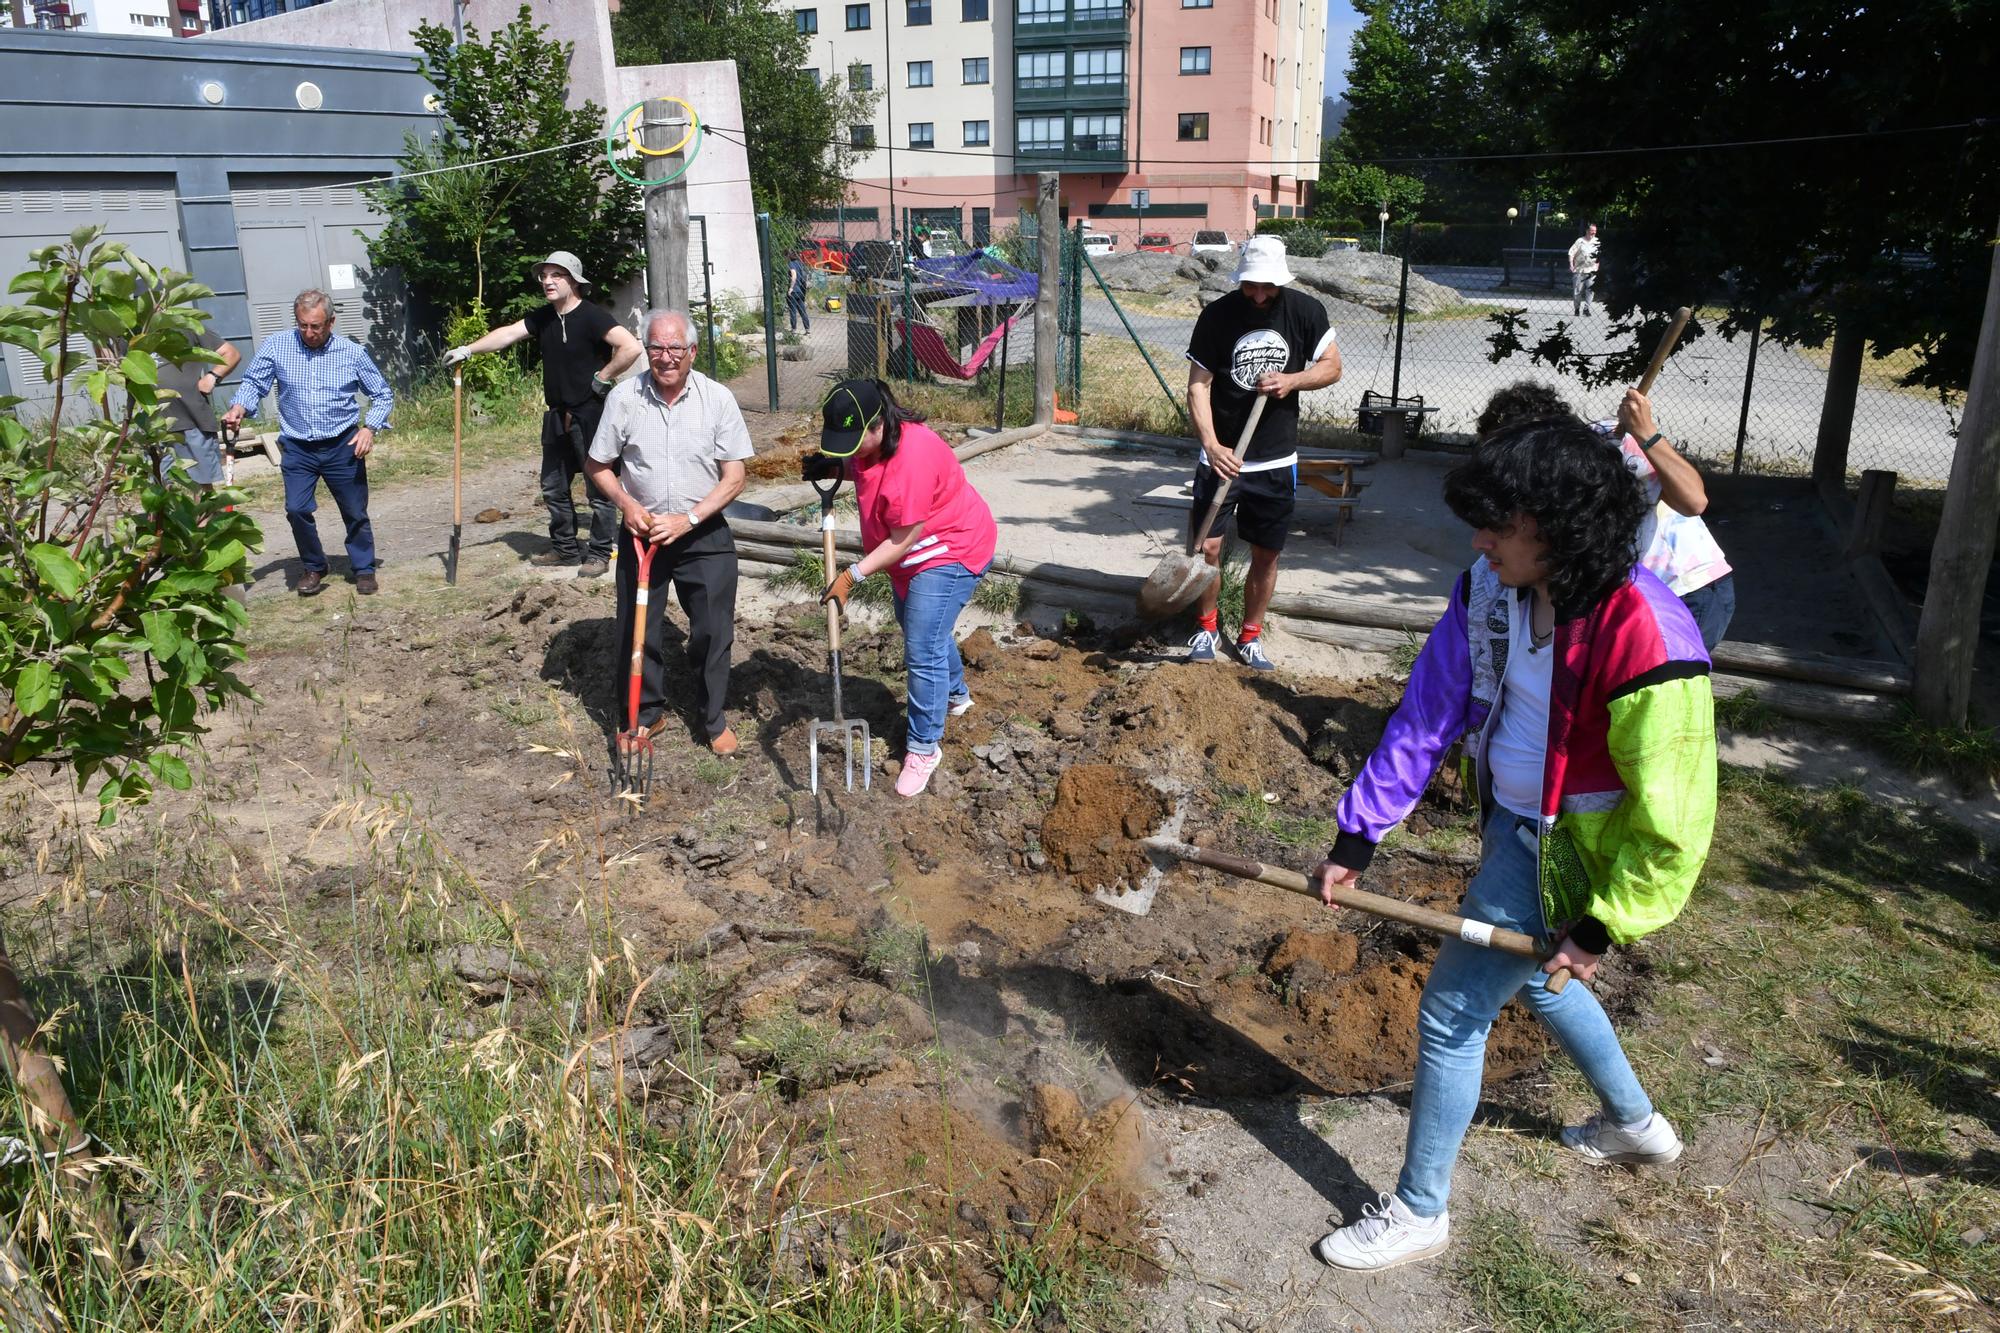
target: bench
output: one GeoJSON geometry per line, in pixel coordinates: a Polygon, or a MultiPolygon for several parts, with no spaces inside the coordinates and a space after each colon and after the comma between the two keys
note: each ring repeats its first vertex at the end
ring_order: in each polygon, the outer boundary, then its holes
{"type": "Polygon", "coordinates": [[[1553,250],[1540,248],[1511,247],[1502,249],[1503,286],[1514,286],[1514,269],[1518,266],[1524,270],[1524,284],[1533,281],[1534,272],[1538,267],[1545,273],[1546,281],[1540,284],[1552,288],[1561,286],[1556,266],[1560,262],[1563,266],[1563,273],[1567,273],[1568,249],[1553,250]]]}

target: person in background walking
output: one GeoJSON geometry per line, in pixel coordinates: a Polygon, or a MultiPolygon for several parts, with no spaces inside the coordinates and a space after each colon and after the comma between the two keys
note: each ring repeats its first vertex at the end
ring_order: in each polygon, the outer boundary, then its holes
{"type": "MultiPolygon", "coordinates": [[[[1256,236],[1245,242],[1235,276],[1239,288],[1214,300],[1198,316],[1189,347],[1188,409],[1200,445],[1189,520],[1191,530],[1201,523],[1223,480],[1233,483],[1202,552],[1208,564],[1220,567],[1225,529],[1233,513],[1238,536],[1250,547],[1250,567],[1245,579],[1243,619],[1235,651],[1240,663],[1261,671],[1275,670],[1261,643],[1262,620],[1275,590],[1278,564],[1294,511],[1300,393],[1338,382],[1342,372],[1340,352],[1324,306],[1315,298],[1293,288],[1284,242],[1276,236],[1256,236]],[[1236,462],[1235,444],[1259,394],[1270,397],[1242,464],[1236,462]]],[[[1189,640],[1188,662],[1213,662],[1219,639],[1219,580],[1202,595],[1198,632],[1189,640]]]]}
{"type": "MultiPolygon", "coordinates": [[[[684,311],[653,311],[644,322],[649,373],[623,381],[609,395],[585,465],[589,479],[621,513],[626,535],[615,578],[618,613],[613,699],[624,699],[636,603],[639,541],[653,545],[649,590],[671,581],[688,621],[686,651],[697,719],[713,753],[734,755],[739,743],[725,716],[739,571],[736,544],[722,513],[744,487],[753,447],[738,404],[730,391],[693,368],[699,344],[693,324],[684,311]]],[[[660,633],[666,599],[649,596],[638,721],[656,737],[666,726],[666,667],[660,633]]]]}
{"type": "Polygon", "coordinates": [[[809,277],[807,269],[801,258],[796,254],[790,259],[788,287],[786,299],[789,331],[798,331],[802,325],[805,332],[810,333],[810,320],[808,303],[809,289],[809,277]]]}
{"type": "MultiPolygon", "coordinates": [[[[1642,564],[1666,583],[1694,617],[1705,649],[1711,654],[1725,636],[1736,606],[1732,569],[1702,516],[1709,503],[1701,473],[1656,429],[1649,399],[1636,388],[1627,388],[1616,419],[1593,422],[1591,428],[1608,441],[1616,441],[1626,465],[1642,485],[1649,508],[1638,533],[1642,564]]],[[[1494,393],[1475,424],[1481,439],[1510,424],[1537,419],[1572,418],[1572,409],[1552,387],[1525,379],[1494,393]]]]}
{"type": "Polygon", "coordinates": [[[1581,982],[1593,980],[1603,954],[1671,924],[1685,905],[1708,853],[1716,809],[1716,759],[1710,665],[1689,612],[1635,556],[1646,501],[1618,459],[1583,422],[1573,416],[1517,422],[1488,437],[1445,479],[1444,500],[1473,531],[1474,560],[1414,664],[1402,703],[1336,810],[1337,840],[1313,876],[1330,907],[1332,886],[1354,884],[1386,834],[1409,815],[1453,743],[1462,740],[1483,831],[1481,860],[1460,909],[1464,916],[1552,941],[1554,950],[1542,964],[1454,938],[1443,942],[1422,993],[1405,1159],[1397,1186],[1314,1247],[1322,1261],[1343,1269],[1375,1271],[1435,1255],[1447,1247],[1450,1176],[1479,1099],[1487,1035],[1503,1004],[1518,995],[1552,1031],[1599,1098],[1599,1113],[1560,1132],[1560,1144],[1592,1164],[1668,1164],[1683,1151],[1675,1128],[1649,1101],[1599,1001],[1584,984],[1549,992],[1546,974],[1565,967],[1581,982]]]}
{"type": "Polygon", "coordinates": [[[576,256],[557,250],[532,270],[548,303],[518,321],[493,330],[469,344],[447,351],[445,365],[457,366],[472,355],[499,350],[534,336],[541,354],[546,409],[542,425],[541,490],[549,515],[550,551],[529,558],[533,566],[578,565],[578,577],[601,577],[607,570],[618,521],[618,509],[599,489],[585,481],[591,515],[587,547],[579,539],[580,516],[574,500],[574,482],[586,468],[586,455],[596,435],[605,399],[620,376],[637,362],[642,352],[638,340],[602,306],[582,301],[579,290],[587,284],[576,256]]]}
{"type": "Polygon", "coordinates": [[[941,759],[941,740],[947,715],[960,717],[973,706],[954,632],[955,623],[995,556],[998,530],[989,507],[971,484],[951,447],[924,423],[923,415],[899,405],[886,382],[853,378],[836,385],[822,405],[821,453],[844,460],[856,490],[865,556],[832,576],[821,600],[832,604],[828,614],[841,614],[856,583],[878,572],[888,572],[904,640],[908,715],[906,753],[895,790],[906,799],[922,793],[941,759]]]}
{"type": "Polygon", "coordinates": [[[1577,315],[1593,315],[1594,284],[1599,262],[1598,227],[1593,223],[1588,223],[1568,251],[1569,266],[1573,276],[1573,313],[1577,315]]]}
{"type": "Polygon", "coordinates": [[[346,525],[345,544],[356,592],[370,596],[378,591],[376,551],[369,517],[366,463],[378,432],[387,429],[394,402],[392,389],[366,351],[350,339],[333,333],[335,315],[327,293],[309,288],[294,298],[295,329],[268,336],[257,350],[222,421],[234,428],[276,387],[286,512],[305,570],[295,589],[301,597],[319,593],[329,566],[315,524],[317,483],[324,480],[346,525]],[[366,393],[371,403],[363,421],[356,393],[366,393]]]}
{"type": "Polygon", "coordinates": [[[223,358],[219,366],[208,361],[158,362],[158,389],[171,390],[178,396],[163,400],[159,409],[169,420],[177,434],[173,452],[186,463],[188,480],[208,490],[223,484],[224,468],[217,419],[209,397],[241,361],[239,351],[205,322],[196,345],[223,358]]]}

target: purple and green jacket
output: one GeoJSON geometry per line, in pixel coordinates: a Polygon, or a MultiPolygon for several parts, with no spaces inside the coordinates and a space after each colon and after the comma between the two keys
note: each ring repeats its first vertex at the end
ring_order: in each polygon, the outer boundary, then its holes
{"type": "MultiPolygon", "coordinates": [[[[1663,582],[1641,566],[1629,579],[1582,616],[1557,622],[1540,818],[1539,875],[1546,924],[1594,952],[1633,941],[1671,922],[1686,903],[1708,852],[1716,809],[1716,757],[1709,659],[1690,614],[1663,582]]],[[[1506,667],[1517,597],[1481,559],[1463,576],[1414,665],[1406,692],[1377,747],[1337,806],[1338,837],[1329,859],[1359,871],[1367,866],[1380,839],[1412,811],[1452,743],[1463,738],[1470,781],[1478,796],[1483,823],[1493,804],[1485,751],[1506,667]]]]}

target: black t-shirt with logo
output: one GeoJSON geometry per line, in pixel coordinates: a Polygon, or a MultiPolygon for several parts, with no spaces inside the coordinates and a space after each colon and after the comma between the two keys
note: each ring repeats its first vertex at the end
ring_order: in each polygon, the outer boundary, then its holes
{"type": "Polygon", "coordinates": [[[559,314],[553,304],[545,304],[523,318],[529,334],[536,339],[542,356],[545,399],[549,407],[558,410],[578,408],[595,401],[590,380],[614,355],[607,335],[620,325],[607,309],[588,301],[581,301],[568,314],[559,314]]]}
{"type": "MultiPolygon", "coordinates": [[[[1220,445],[1233,451],[1256,396],[1254,388],[1258,376],[1268,372],[1297,373],[1316,359],[1333,333],[1325,308],[1313,298],[1286,286],[1268,310],[1259,310],[1239,289],[1220,296],[1199,314],[1186,355],[1214,375],[1210,398],[1213,423],[1220,445]]],[[[1300,395],[1293,393],[1268,401],[1246,458],[1246,466],[1281,459],[1296,453],[1300,395]]]]}

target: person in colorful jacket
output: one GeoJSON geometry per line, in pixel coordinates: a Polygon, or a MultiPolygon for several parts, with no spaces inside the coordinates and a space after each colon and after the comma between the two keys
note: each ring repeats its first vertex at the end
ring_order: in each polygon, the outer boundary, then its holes
{"type": "Polygon", "coordinates": [[[1716,764],[1709,660],[1687,608],[1638,560],[1637,535],[1647,507],[1638,483],[1587,426],[1571,416],[1513,424],[1490,437],[1446,479],[1445,500],[1472,529],[1477,560],[1461,578],[1416,662],[1404,697],[1377,747],[1337,807],[1338,840],[1315,874],[1323,896],[1365,871],[1379,841],[1413,809],[1452,743],[1462,739],[1483,828],[1482,862],[1465,895],[1462,914],[1553,942],[1543,964],[1451,939],[1440,948],[1419,1007],[1419,1044],[1404,1165],[1396,1189],[1315,1246],[1323,1261],[1345,1269],[1379,1270],[1439,1253],[1447,1246],[1450,1173],[1479,1097],[1487,1033],[1503,1004],[1518,993],[1548,1026],[1600,1096],[1602,1112],[1562,1132],[1562,1144],[1594,1163],[1668,1163],[1680,1155],[1681,1141],[1642,1089],[1600,1004],[1584,985],[1550,993],[1545,975],[1562,967],[1588,982],[1605,952],[1668,925],[1685,905],[1707,853],[1715,811],[1716,764]]]}

